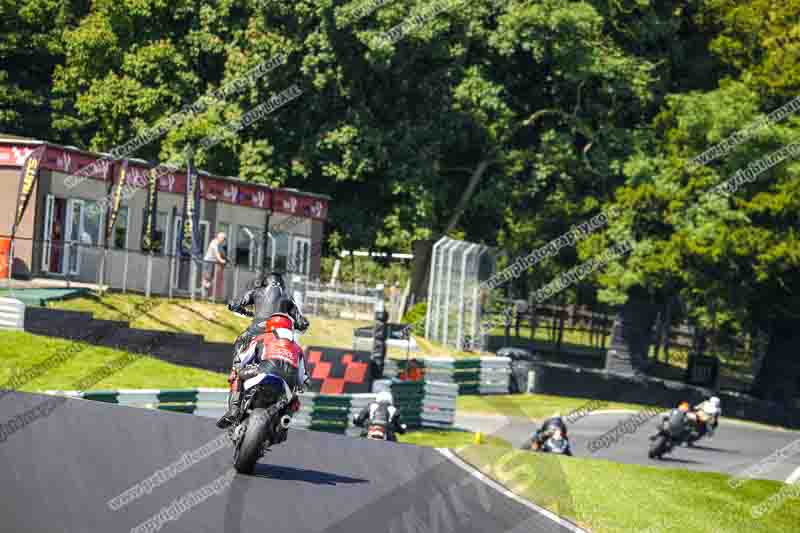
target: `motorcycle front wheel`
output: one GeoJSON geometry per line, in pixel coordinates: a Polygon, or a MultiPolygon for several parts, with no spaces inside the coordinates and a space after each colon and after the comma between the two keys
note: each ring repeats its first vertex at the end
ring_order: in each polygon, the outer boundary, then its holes
{"type": "Polygon", "coordinates": [[[660,459],[662,455],[666,450],[667,441],[667,437],[663,435],[658,435],[653,442],[650,447],[648,455],[650,459],[656,458],[660,459]]]}
{"type": "Polygon", "coordinates": [[[247,425],[245,433],[234,450],[234,467],[237,472],[244,474],[252,474],[256,464],[260,456],[263,445],[268,436],[268,429],[269,417],[266,409],[261,408],[257,408],[252,410],[246,421],[247,425]]]}

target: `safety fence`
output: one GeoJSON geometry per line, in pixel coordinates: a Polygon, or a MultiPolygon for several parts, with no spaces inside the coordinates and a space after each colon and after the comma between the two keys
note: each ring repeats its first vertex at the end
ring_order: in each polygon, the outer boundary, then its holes
{"type": "MultiPolygon", "coordinates": [[[[165,248],[156,254],[123,248],[110,248],[70,241],[45,241],[17,238],[15,246],[19,253],[15,261],[15,275],[34,280],[45,280],[49,288],[84,286],[91,286],[125,293],[130,292],[153,296],[200,299],[225,302],[242,295],[247,289],[252,288],[265,272],[264,265],[235,249],[228,263],[223,264],[180,256],[165,248]],[[27,266],[21,262],[22,256],[29,258],[27,266]]],[[[304,313],[312,315],[369,321],[374,319],[375,307],[384,294],[382,286],[371,286],[360,283],[323,283],[312,278],[306,263],[300,269],[294,261],[273,268],[283,273],[289,290],[303,308],[304,313]]],[[[0,279],[0,289],[19,289],[37,287],[36,281],[0,279]]],[[[0,253],[0,264],[7,265],[8,253],[0,253]]]]}
{"type": "Polygon", "coordinates": [[[395,405],[400,411],[403,422],[410,428],[427,427],[448,428],[453,426],[455,419],[458,385],[450,383],[431,381],[399,381],[395,379],[376,380],[373,384],[373,391],[376,393],[390,389],[393,396],[395,405]]]}
{"type": "Polygon", "coordinates": [[[293,292],[295,298],[301,305],[304,313],[317,316],[370,321],[374,319],[376,306],[383,295],[383,288],[373,287],[357,283],[337,283],[333,285],[305,278],[299,278],[293,282],[290,288],[293,292]]]}
{"type": "MultiPolygon", "coordinates": [[[[381,380],[374,393],[360,394],[327,395],[307,392],[301,395],[301,409],[293,416],[291,427],[310,430],[352,435],[358,435],[362,429],[353,425],[352,419],[376,397],[376,393],[389,387],[392,392],[404,422],[410,428],[423,427],[451,427],[454,421],[457,386],[443,383],[416,383],[381,380]]],[[[142,408],[146,408],[193,414],[213,418],[220,418],[227,408],[228,389],[200,389],[160,390],[67,391],[46,391],[47,394],[58,395],[142,408]]]]}
{"type": "MultiPolygon", "coordinates": [[[[458,385],[458,394],[508,394],[510,389],[511,365],[511,359],[506,357],[456,358],[435,358],[409,359],[410,374],[414,372],[414,367],[423,375],[425,380],[458,385]]],[[[402,377],[409,373],[405,360],[387,359],[384,368],[384,375],[390,377],[402,377]]]]}

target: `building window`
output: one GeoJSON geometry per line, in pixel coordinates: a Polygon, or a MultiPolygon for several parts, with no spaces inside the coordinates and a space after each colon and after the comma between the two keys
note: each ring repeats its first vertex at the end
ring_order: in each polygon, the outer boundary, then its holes
{"type": "Polygon", "coordinates": [[[120,207],[117,216],[116,220],[112,229],[112,241],[110,244],[112,248],[123,250],[127,248],[128,232],[128,207],[120,207]]]}
{"type": "Polygon", "coordinates": [[[261,233],[259,229],[253,227],[243,226],[239,226],[237,231],[235,257],[235,264],[239,266],[244,266],[252,270],[260,267],[259,258],[259,253],[261,245],[261,233]]]}
{"type": "Polygon", "coordinates": [[[274,234],[274,270],[282,272],[287,271],[289,256],[289,238],[287,234],[283,233],[274,234]]]}
{"type": "Polygon", "coordinates": [[[99,209],[97,202],[85,201],[85,212],[82,231],[80,239],[80,243],[87,246],[97,246],[101,245],[102,239],[103,223],[104,215],[103,211],[99,209]]]}
{"type": "MultiPolygon", "coordinates": [[[[158,211],[156,218],[156,227],[155,236],[153,244],[153,252],[158,255],[164,255],[165,253],[167,241],[167,229],[168,213],[166,212],[158,211]]],[[[143,208],[142,239],[142,243],[144,242],[144,237],[147,227],[146,212],[143,208]]],[[[142,244],[142,251],[150,251],[146,249],[143,244],[142,244]]]]}
{"type": "Polygon", "coordinates": [[[310,264],[310,239],[303,237],[293,237],[292,242],[292,251],[291,264],[289,270],[291,272],[303,275],[308,275],[310,264]]]}

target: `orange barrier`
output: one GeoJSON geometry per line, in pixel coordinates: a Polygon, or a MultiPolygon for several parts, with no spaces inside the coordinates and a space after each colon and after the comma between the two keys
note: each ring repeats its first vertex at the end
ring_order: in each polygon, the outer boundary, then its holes
{"type": "Polygon", "coordinates": [[[9,271],[8,264],[11,245],[11,239],[6,237],[0,237],[0,279],[5,279],[9,277],[9,271]]]}

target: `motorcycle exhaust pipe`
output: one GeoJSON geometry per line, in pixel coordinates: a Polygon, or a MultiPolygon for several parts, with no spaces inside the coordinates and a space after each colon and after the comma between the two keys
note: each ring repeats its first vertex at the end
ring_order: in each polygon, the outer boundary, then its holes
{"type": "Polygon", "coordinates": [[[283,415],[280,420],[280,426],[284,429],[288,430],[291,422],[291,417],[287,415],[283,415]]]}

